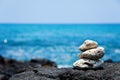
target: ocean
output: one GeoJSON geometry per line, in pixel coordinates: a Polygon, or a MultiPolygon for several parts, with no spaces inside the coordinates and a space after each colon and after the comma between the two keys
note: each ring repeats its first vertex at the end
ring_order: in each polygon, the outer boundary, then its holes
{"type": "Polygon", "coordinates": [[[120,61],[120,24],[0,24],[0,55],[10,59],[14,59],[20,61],[28,61],[31,59],[36,59],[43,58],[51,60],[56,62],[59,67],[65,67],[72,66],[73,62],[79,59],[78,56],[79,52],[80,54],[81,52],[78,48],[84,41],[88,39],[97,41],[99,44],[99,45],[104,47],[105,49],[105,55],[102,60],[106,60],[111,59],[116,62],[116,61],[120,61]]]}

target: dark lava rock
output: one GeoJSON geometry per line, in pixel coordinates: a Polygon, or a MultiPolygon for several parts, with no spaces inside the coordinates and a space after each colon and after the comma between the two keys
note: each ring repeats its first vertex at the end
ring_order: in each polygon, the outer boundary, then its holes
{"type": "Polygon", "coordinates": [[[110,59],[106,60],[104,62],[112,63],[114,62],[110,59]]]}
{"type": "Polygon", "coordinates": [[[0,56],[0,80],[120,80],[120,64],[119,62],[115,63],[110,61],[106,62],[102,65],[102,68],[96,69],[81,69],[79,70],[75,68],[57,68],[55,63],[51,61],[43,59],[38,59],[36,60],[34,59],[30,61],[26,62],[20,62],[10,59],[6,59],[0,56]]]}
{"type": "Polygon", "coordinates": [[[37,63],[38,65],[38,63],[42,65],[40,66],[42,66],[46,67],[44,66],[51,67],[57,67],[56,63],[46,59],[33,59],[29,62],[33,63],[37,63]]]}
{"type": "Polygon", "coordinates": [[[69,68],[57,68],[47,67],[33,68],[35,69],[31,71],[27,71],[17,74],[13,75],[10,79],[11,80],[120,80],[120,63],[104,63],[103,65],[103,69],[91,70],[80,70],[69,68]]]}
{"type": "Polygon", "coordinates": [[[56,63],[52,61],[44,59],[40,59],[34,60],[36,59],[26,62],[21,62],[23,61],[19,62],[21,61],[16,61],[12,59],[8,59],[4,58],[1,56],[0,57],[0,80],[8,80],[12,75],[17,74],[22,72],[34,70],[34,68],[47,67],[57,67],[56,63]]]}
{"type": "Polygon", "coordinates": [[[0,80],[5,76],[2,74],[0,74],[0,80]]]}

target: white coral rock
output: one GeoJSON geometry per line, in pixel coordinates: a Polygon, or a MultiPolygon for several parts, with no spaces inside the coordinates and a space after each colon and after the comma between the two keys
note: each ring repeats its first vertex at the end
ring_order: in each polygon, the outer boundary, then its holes
{"type": "Polygon", "coordinates": [[[97,60],[103,57],[104,55],[104,48],[103,47],[99,47],[97,48],[88,50],[79,55],[80,58],[82,59],[86,58],[85,59],[97,60]]]}
{"type": "Polygon", "coordinates": [[[85,51],[90,49],[97,48],[98,44],[96,41],[91,40],[87,40],[78,48],[82,51],[85,51]]]}
{"type": "Polygon", "coordinates": [[[81,60],[78,60],[75,62],[73,64],[74,67],[85,68],[97,68],[101,66],[104,62],[103,60],[99,60],[95,61],[96,60],[83,59],[79,59],[81,60]]]}

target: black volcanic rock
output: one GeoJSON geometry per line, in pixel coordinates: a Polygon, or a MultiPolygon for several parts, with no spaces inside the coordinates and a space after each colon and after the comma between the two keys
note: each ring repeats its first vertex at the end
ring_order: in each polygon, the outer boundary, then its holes
{"type": "Polygon", "coordinates": [[[10,59],[6,59],[2,57],[0,57],[0,80],[120,80],[120,63],[106,62],[102,65],[102,68],[98,69],[90,70],[92,69],[86,70],[87,69],[82,70],[82,69],[80,70],[72,68],[57,68],[55,63],[51,61],[43,59],[35,60],[36,59],[26,62],[18,62],[14,60],[10,59]]]}
{"type": "Polygon", "coordinates": [[[34,60],[36,59],[26,62],[24,62],[16,61],[12,59],[8,59],[4,58],[1,56],[0,57],[0,80],[8,80],[12,75],[23,72],[28,71],[30,71],[34,69],[35,68],[36,68],[40,67],[38,68],[43,67],[57,67],[56,63],[52,61],[44,59],[34,60]]]}
{"type": "Polygon", "coordinates": [[[35,69],[31,71],[27,71],[17,74],[13,75],[10,79],[11,80],[120,80],[120,63],[104,63],[103,68],[104,69],[92,70],[80,70],[69,68],[59,68],[61,69],[57,68],[47,67],[33,68],[35,69]]]}
{"type": "Polygon", "coordinates": [[[106,60],[104,62],[112,63],[114,62],[110,59],[106,60]]]}
{"type": "Polygon", "coordinates": [[[33,59],[29,62],[34,63],[41,64],[41,66],[46,66],[53,67],[57,67],[56,63],[46,59],[33,59]]]}

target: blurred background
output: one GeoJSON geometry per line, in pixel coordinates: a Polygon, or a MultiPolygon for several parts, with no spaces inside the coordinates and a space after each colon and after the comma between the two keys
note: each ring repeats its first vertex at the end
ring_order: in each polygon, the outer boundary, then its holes
{"type": "Polygon", "coordinates": [[[85,41],[83,40],[89,39],[97,41],[99,45],[105,47],[105,55],[102,59],[106,60],[110,59],[116,62],[120,61],[120,1],[118,0],[73,0],[41,0],[0,0],[0,55],[1,55],[7,58],[14,59],[20,61],[28,61],[32,59],[36,59],[43,58],[48,59],[54,61],[58,64],[59,67],[63,67],[72,66],[73,62],[79,59],[77,55],[82,52],[77,48],[85,41]]]}

